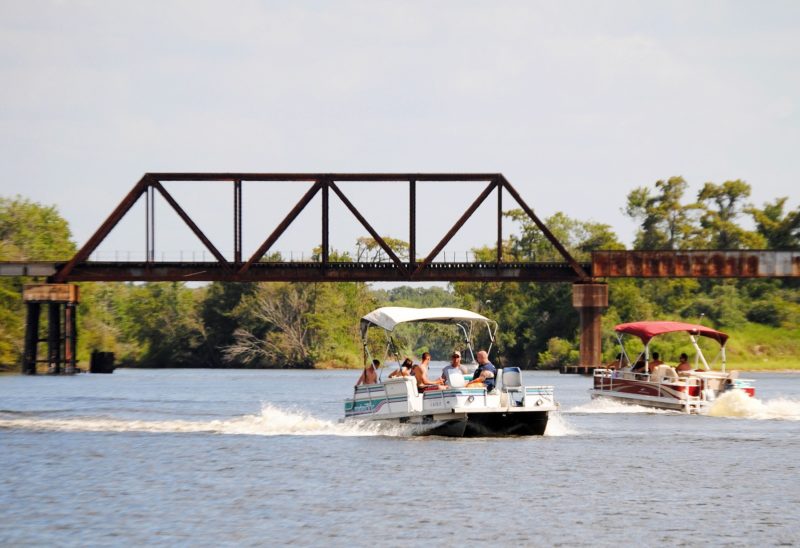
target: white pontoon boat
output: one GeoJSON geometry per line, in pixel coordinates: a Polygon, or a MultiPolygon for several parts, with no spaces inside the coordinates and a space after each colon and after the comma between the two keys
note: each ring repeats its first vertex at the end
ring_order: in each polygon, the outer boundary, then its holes
{"type": "MultiPolygon", "coordinates": [[[[546,428],[549,412],[557,410],[552,386],[524,386],[521,379],[522,373],[519,367],[498,368],[495,387],[487,392],[487,387],[468,387],[470,376],[460,374],[450,375],[444,388],[420,392],[414,376],[379,379],[377,384],[355,386],[353,397],[345,401],[345,420],[382,421],[413,426],[414,433],[461,437],[517,435],[542,435],[546,428]]],[[[452,308],[426,308],[382,307],[361,318],[361,334],[367,360],[371,360],[367,344],[367,334],[370,328],[379,327],[385,331],[391,347],[391,334],[397,325],[410,322],[439,322],[455,324],[462,334],[470,354],[474,356],[472,345],[472,324],[482,324],[487,330],[493,344],[497,323],[473,312],[452,308]]]]}
{"type": "Polygon", "coordinates": [[[615,329],[621,350],[619,362],[612,367],[594,369],[594,387],[589,391],[593,398],[609,398],[628,403],[665,409],[679,410],[688,413],[701,413],[709,407],[722,392],[732,389],[740,389],[752,397],[755,393],[751,380],[739,379],[737,371],[725,372],[725,346],[729,335],[700,325],[668,321],[644,321],[617,325],[615,329]],[[658,335],[682,331],[688,334],[695,352],[694,364],[689,371],[678,372],[671,366],[662,363],[653,368],[650,361],[651,355],[649,349],[651,340],[658,335]],[[711,369],[698,343],[698,335],[716,341],[720,346],[721,369],[717,372],[711,369]],[[634,360],[628,359],[623,342],[624,335],[637,336],[645,346],[643,352],[634,360]],[[633,369],[626,364],[634,364],[633,369]]]}

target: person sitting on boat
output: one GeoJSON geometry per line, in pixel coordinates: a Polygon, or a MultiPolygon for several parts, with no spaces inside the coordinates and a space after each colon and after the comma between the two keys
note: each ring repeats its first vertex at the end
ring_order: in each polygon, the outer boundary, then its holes
{"type": "Polygon", "coordinates": [[[676,371],[680,374],[687,375],[692,370],[692,366],[688,362],[688,355],[685,353],[681,353],[679,357],[679,363],[676,368],[676,371]]]}
{"type": "Polygon", "coordinates": [[[494,374],[488,370],[484,370],[477,379],[472,380],[466,384],[466,387],[486,387],[488,391],[492,389],[487,385],[487,381],[491,379],[492,387],[494,386],[494,374]]]}
{"type": "Polygon", "coordinates": [[[660,360],[660,355],[657,351],[652,353],[653,360],[649,363],[648,367],[648,371],[649,373],[653,373],[654,369],[660,365],[662,365],[664,362],[660,360]]]}
{"type": "Polygon", "coordinates": [[[378,384],[378,376],[377,369],[380,365],[380,361],[376,359],[373,359],[371,364],[364,368],[355,386],[361,385],[378,384]]]}
{"type": "Polygon", "coordinates": [[[414,366],[413,370],[420,392],[427,388],[434,387],[438,388],[442,387],[443,383],[442,379],[438,379],[430,380],[427,375],[431,356],[429,352],[423,352],[421,363],[414,366]]]}
{"type": "Polygon", "coordinates": [[[485,350],[481,350],[476,355],[476,359],[479,364],[473,375],[473,381],[482,380],[488,391],[494,390],[497,371],[496,367],[489,361],[488,354],[485,350]],[[485,375],[484,372],[491,373],[491,375],[485,375]]]}
{"type": "Polygon", "coordinates": [[[389,375],[389,378],[402,377],[407,377],[412,373],[410,373],[412,365],[412,360],[407,357],[405,359],[398,369],[393,372],[389,375]]]}
{"type": "Polygon", "coordinates": [[[461,365],[461,355],[459,351],[454,351],[451,357],[451,363],[444,367],[441,376],[441,380],[446,383],[448,379],[448,374],[452,374],[457,373],[464,374],[468,372],[465,366],[461,365]]]}
{"type": "Polygon", "coordinates": [[[605,368],[610,369],[615,369],[624,367],[625,363],[622,358],[622,353],[618,353],[615,359],[605,365],[605,368]]]}

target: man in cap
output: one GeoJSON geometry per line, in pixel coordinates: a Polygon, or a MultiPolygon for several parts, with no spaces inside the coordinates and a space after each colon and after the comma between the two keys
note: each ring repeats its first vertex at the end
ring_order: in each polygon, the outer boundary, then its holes
{"type": "Polygon", "coordinates": [[[441,379],[446,383],[449,381],[448,374],[464,374],[468,372],[465,366],[461,365],[461,356],[460,352],[456,350],[451,356],[451,360],[450,364],[444,367],[442,372],[441,379]]]}

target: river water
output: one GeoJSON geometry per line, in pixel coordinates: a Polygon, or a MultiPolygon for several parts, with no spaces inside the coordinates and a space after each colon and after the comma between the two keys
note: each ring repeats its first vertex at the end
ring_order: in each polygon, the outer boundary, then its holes
{"type": "Polygon", "coordinates": [[[524,372],[526,384],[554,384],[562,409],[543,437],[494,439],[453,439],[407,436],[402,430],[378,431],[338,424],[357,371],[121,370],[111,375],[81,375],[73,377],[0,376],[0,442],[3,464],[0,474],[0,544],[79,546],[155,545],[231,546],[252,545],[398,546],[417,545],[458,546],[477,544],[542,546],[681,545],[800,545],[800,374],[743,374],[756,380],[758,400],[724,396],[712,410],[716,416],[690,416],[588,400],[589,378],[548,372],[524,372]]]}

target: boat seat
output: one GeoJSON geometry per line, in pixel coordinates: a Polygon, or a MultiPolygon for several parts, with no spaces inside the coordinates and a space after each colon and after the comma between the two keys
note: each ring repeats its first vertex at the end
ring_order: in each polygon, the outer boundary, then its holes
{"type": "Polygon", "coordinates": [[[659,382],[673,382],[678,379],[678,375],[676,371],[671,367],[667,365],[662,364],[655,367],[651,375],[651,380],[659,382]]]}
{"type": "Polygon", "coordinates": [[[519,367],[507,367],[503,369],[502,382],[502,386],[504,391],[518,390],[522,389],[521,371],[519,367]]]}
{"type": "Polygon", "coordinates": [[[524,397],[524,388],[521,377],[521,371],[519,367],[507,367],[503,369],[502,382],[502,387],[501,391],[508,394],[509,399],[509,403],[515,406],[520,406],[524,397]]]}
{"type": "Polygon", "coordinates": [[[451,369],[446,372],[447,377],[446,381],[449,386],[455,388],[461,388],[467,386],[463,375],[460,370],[456,369],[451,369]]]}

